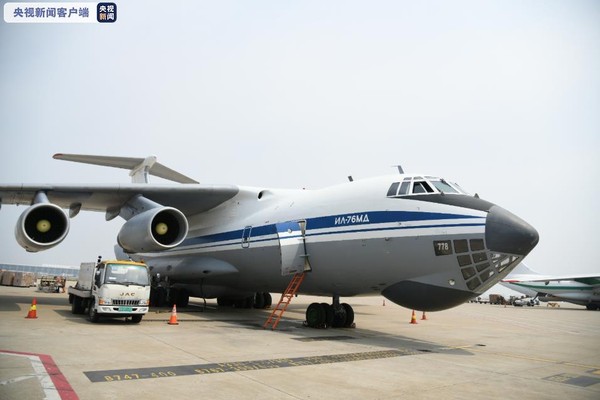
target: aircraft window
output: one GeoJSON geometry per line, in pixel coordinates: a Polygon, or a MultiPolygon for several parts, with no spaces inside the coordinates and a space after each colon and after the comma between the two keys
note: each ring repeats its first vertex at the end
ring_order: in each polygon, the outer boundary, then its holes
{"type": "Polygon", "coordinates": [[[472,263],[471,258],[471,256],[467,254],[468,255],[463,255],[457,256],[457,260],[459,264],[460,267],[462,267],[466,265],[470,265],[472,263]]]}
{"type": "Polygon", "coordinates": [[[482,253],[474,253],[473,256],[473,260],[476,264],[477,263],[488,260],[487,259],[487,254],[484,252],[480,252],[482,253]]]}
{"type": "Polygon", "coordinates": [[[388,197],[393,196],[395,196],[397,192],[398,187],[400,183],[398,182],[394,182],[390,187],[387,194],[388,197]]]}
{"type": "Polygon", "coordinates": [[[402,183],[398,194],[401,195],[407,195],[409,191],[410,183],[410,181],[404,181],[402,183]]]}
{"type": "Polygon", "coordinates": [[[461,186],[456,183],[452,183],[452,186],[459,192],[463,194],[467,194],[469,193],[464,190],[464,188],[463,190],[461,186]]]}
{"type": "Polygon", "coordinates": [[[484,246],[483,239],[471,239],[470,241],[471,251],[479,251],[484,250],[484,246]]]}
{"type": "Polygon", "coordinates": [[[467,282],[467,286],[470,290],[474,290],[479,286],[481,285],[481,281],[476,277],[471,280],[467,282]]]}
{"type": "Polygon", "coordinates": [[[412,192],[413,194],[426,193],[433,193],[433,190],[427,182],[414,182],[413,186],[413,190],[412,192]]]}
{"type": "Polygon", "coordinates": [[[476,266],[478,272],[481,272],[490,267],[489,263],[483,263],[485,264],[480,264],[476,266]]]}
{"type": "Polygon", "coordinates": [[[469,251],[467,241],[465,240],[454,240],[454,245],[455,253],[464,253],[469,251]]]}
{"type": "Polygon", "coordinates": [[[476,274],[475,269],[472,267],[466,267],[461,270],[463,276],[465,280],[469,280],[468,279],[476,274]]]}
{"type": "Polygon", "coordinates": [[[438,191],[445,193],[458,193],[458,191],[444,181],[438,180],[434,180],[430,182],[438,189],[438,191]]]}

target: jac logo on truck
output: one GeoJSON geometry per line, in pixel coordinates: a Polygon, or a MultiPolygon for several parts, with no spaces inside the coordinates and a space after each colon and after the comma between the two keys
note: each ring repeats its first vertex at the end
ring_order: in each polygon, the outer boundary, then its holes
{"type": "Polygon", "coordinates": [[[135,296],[135,293],[130,293],[124,292],[120,294],[121,297],[125,297],[130,296],[130,297],[135,296]]]}

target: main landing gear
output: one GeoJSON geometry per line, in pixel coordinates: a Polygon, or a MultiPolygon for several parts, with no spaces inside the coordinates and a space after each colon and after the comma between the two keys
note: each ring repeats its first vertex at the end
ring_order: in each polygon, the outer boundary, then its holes
{"type": "Polygon", "coordinates": [[[306,326],[313,328],[327,328],[331,327],[336,328],[346,328],[355,327],[354,320],[354,312],[352,307],[346,303],[339,303],[339,297],[334,295],[333,304],[321,303],[314,303],[310,304],[306,311],[306,326]]]}

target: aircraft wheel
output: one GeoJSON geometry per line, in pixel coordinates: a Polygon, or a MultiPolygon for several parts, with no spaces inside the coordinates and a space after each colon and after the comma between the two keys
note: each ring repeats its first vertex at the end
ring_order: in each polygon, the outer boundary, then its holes
{"type": "Polygon", "coordinates": [[[255,293],[253,304],[253,307],[257,309],[264,309],[265,307],[265,297],[263,293],[262,292],[259,292],[255,293]]]}
{"type": "Polygon", "coordinates": [[[325,311],[322,305],[318,303],[313,303],[309,305],[306,311],[306,317],[307,325],[312,328],[318,328],[322,327],[325,323],[325,317],[326,319],[325,311]]]}
{"type": "Polygon", "coordinates": [[[270,293],[266,292],[263,293],[263,294],[265,301],[265,308],[269,308],[272,304],[272,297],[270,293]]]}
{"type": "Polygon", "coordinates": [[[332,327],[334,318],[334,311],[332,305],[325,303],[321,303],[322,306],[325,312],[325,324],[326,328],[332,327]]]}
{"type": "Polygon", "coordinates": [[[241,298],[243,299],[234,300],[234,304],[233,302],[234,307],[238,308],[249,309],[253,307],[254,301],[254,296],[249,296],[251,297],[241,298]]]}
{"type": "Polygon", "coordinates": [[[338,308],[334,307],[333,306],[334,312],[334,316],[333,320],[332,327],[336,328],[340,328],[345,326],[347,317],[346,314],[346,310],[341,304],[338,308]]]}
{"type": "Polygon", "coordinates": [[[344,309],[346,313],[346,318],[345,322],[343,326],[348,328],[352,326],[354,322],[354,313],[353,309],[350,305],[346,303],[342,303],[341,305],[344,309]]]}

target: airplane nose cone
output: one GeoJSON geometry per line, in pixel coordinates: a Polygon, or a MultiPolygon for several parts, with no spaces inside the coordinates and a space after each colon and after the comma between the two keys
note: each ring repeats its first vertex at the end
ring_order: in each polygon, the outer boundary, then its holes
{"type": "Polygon", "coordinates": [[[520,218],[506,210],[495,205],[490,208],[486,221],[485,236],[487,246],[492,252],[505,253],[525,256],[536,246],[539,240],[539,234],[532,226],[520,218]]]}

